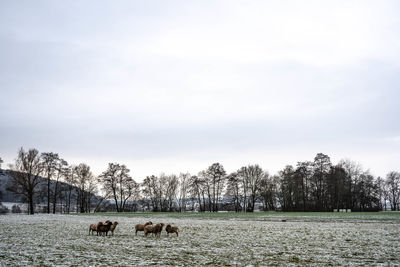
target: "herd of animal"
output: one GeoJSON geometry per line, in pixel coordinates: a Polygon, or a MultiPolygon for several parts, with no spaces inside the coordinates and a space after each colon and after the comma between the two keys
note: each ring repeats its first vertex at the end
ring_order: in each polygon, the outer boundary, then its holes
{"type": "MultiPolygon", "coordinates": [[[[94,232],[98,233],[96,234],[102,236],[107,236],[109,231],[113,235],[114,235],[114,231],[119,222],[115,221],[113,224],[111,221],[108,220],[103,223],[104,222],[99,222],[96,224],[91,224],[89,228],[89,235],[92,234],[93,236],[94,232]]],[[[164,226],[164,223],[160,223],[153,225],[152,221],[149,221],[144,224],[136,224],[134,228],[136,236],[139,231],[143,231],[146,237],[151,233],[153,236],[160,237],[162,231],[164,226]]],[[[172,226],[168,224],[165,229],[168,235],[171,233],[175,233],[177,237],[179,232],[179,231],[178,227],[172,226]]]]}

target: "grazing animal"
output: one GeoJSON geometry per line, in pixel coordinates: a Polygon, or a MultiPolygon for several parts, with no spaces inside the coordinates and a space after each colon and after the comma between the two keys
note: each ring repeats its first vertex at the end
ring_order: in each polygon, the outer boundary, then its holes
{"type": "Polygon", "coordinates": [[[144,230],[147,225],[152,225],[152,223],[153,222],[149,221],[144,224],[139,224],[135,225],[135,229],[136,231],[135,233],[137,236],[137,232],[140,231],[144,231],[144,230]]]}
{"type": "Polygon", "coordinates": [[[116,227],[118,224],[118,222],[116,221],[111,225],[110,230],[112,234],[113,235],[114,235],[114,231],[116,227]]]}
{"type": "Polygon", "coordinates": [[[147,225],[145,226],[143,232],[144,230],[144,234],[146,237],[149,233],[153,233],[154,235],[154,226],[152,225],[147,225]]]}
{"type": "Polygon", "coordinates": [[[164,227],[164,223],[158,223],[160,224],[156,224],[154,227],[153,233],[157,238],[157,236],[160,237],[163,227],[164,227]]]}
{"type": "Polygon", "coordinates": [[[98,225],[102,224],[104,223],[100,222],[97,224],[91,224],[89,228],[89,235],[91,232],[93,236],[93,232],[96,231],[97,233],[97,229],[98,225]]]}
{"type": "Polygon", "coordinates": [[[178,235],[179,230],[178,227],[172,226],[168,224],[166,227],[166,231],[168,236],[170,232],[171,233],[176,233],[177,237],[178,235]]]}
{"type": "Polygon", "coordinates": [[[160,236],[160,234],[164,225],[163,223],[158,223],[160,224],[153,225],[149,225],[145,226],[144,231],[144,235],[146,236],[150,233],[154,234],[152,235],[160,236]]]}
{"type": "Polygon", "coordinates": [[[108,231],[109,231],[112,225],[112,222],[109,221],[108,223],[100,224],[97,226],[97,234],[98,236],[100,232],[100,235],[103,235],[105,233],[106,237],[108,235],[108,231]]]}

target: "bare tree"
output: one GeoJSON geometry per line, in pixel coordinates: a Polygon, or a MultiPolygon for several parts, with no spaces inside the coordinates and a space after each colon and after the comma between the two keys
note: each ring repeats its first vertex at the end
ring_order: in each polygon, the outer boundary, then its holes
{"type": "Polygon", "coordinates": [[[132,195],[134,192],[135,185],[136,183],[133,179],[129,174],[130,170],[124,165],[120,165],[120,170],[118,174],[118,187],[120,203],[120,210],[123,212],[125,210],[125,206],[127,201],[132,195]]]}
{"type": "Polygon", "coordinates": [[[1,164],[4,163],[4,162],[0,156],[0,170],[1,168],[1,164]]]}
{"type": "Polygon", "coordinates": [[[347,175],[346,184],[346,188],[348,188],[348,197],[346,205],[346,209],[347,208],[354,210],[356,206],[358,201],[358,193],[359,195],[358,185],[362,172],[362,168],[360,164],[356,162],[352,161],[348,159],[343,160],[339,161],[338,165],[340,166],[346,171],[347,175]]]}
{"type": "Polygon", "coordinates": [[[378,189],[373,176],[368,172],[370,171],[366,171],[361,175],[360,179],[361,178],[359,185],[358,184],[359,189],[358,204],[359,204],[358,209],[359,211],[363,211],[374,210],[379,209],[380,206],[378,196],[378,189]]]}
{"type": "Polygon", "coordinates": [[[86,164],[82,163],[74,167],[75,177],[76,175],[77,195],[77,211],[81,212],[82,213],[86,212],[90,212],[90,205],[88,210],[88,202],[90,202],[90,198],[92,197],[90,190],[93,190],[93,183],[94,177],[91,171],[90,172],[90,167],[86,164]]]}
{"type": "Polygon", "coordinates": [[[168,202],[166,194],[167,192],[168,180],[168,176],[167,176],[163,173],[162,172],[156,181],[155,186],[154,192],[155,190],[158,201],[158,207],[159,207],[158,211],[166,211],[168,208],[168,202]]]}
{"type": "Polygon", "coordinates": [[[181,212],[185,212],[186,210],[186,200],[188,196],[189,189],[190,183],[190,177],[191,177],[189,173],[180,173],[179,178],[179,184],[178,197],[179,211],[181,212]]]}
{"type": "Polygon", "coordinates": [[[292,165],[287,165],[283,170],[279,172],[280,181],[281,199],[281,206],[283,211],[294,211],[295,209],[295,201],[294,197],[295,193],[295,188],[294,169],[292,165]]]}
{"type": "Polygon", "coordinates": [[[238,182],[239,182],[242,189],[243,209],[243,210],[245,213],[248,209],[248,188],[249,190],[248,180],[244,177],[242,172],[240,171],[242,170],[238,170],[237,172],[238,176],[238,182]]]}
{"type": "Polygon", "coordinates": [[[313,170],[312,169],[313,163],[309,161],[304,161],[306,162],[299,162],[297,163],[297,167],[295,171],[295,176],[299,183],[300,183],[301,189],[302,208],[304,212],[308,209],[309,205],[310,193],[310,189],[311,179],[313,174],[313,170]]]}
{"type": "Polygon", "coordinates": [[[86,208],[85,207],[86,212],[90,213],[92,204],[92,200],[95,195],[96,195],[97,191],[97,182],[94,176],[92,175],[91,175],[88,180],[87,183],[87,188],[85,192],[86,198],[85,196],[85,200],[86,208]]]}
{"type": "Polygon", "coordinates": [[[389,186],[386,182],[386,180],[384,184],[383,183],[383,187],[384,203],[385,207],[384,208],[386,212],[387,210],[387,202],[388,202],[390,197],[389,186]]]}
{"type": "Polygon", "coordinates": [[[165,196],[167,205],[166,209],[171,212],[173,209],[174,200],[176,199],[179,182],[178,177],[175,175],[167,175],[169,176],[165,176],[165,196]]]}
{"type": "Polygon", "coordinates": [[[208,189],[208,194],[211,199],[210,211],[217,212],[218,210],[218,206],[220,197],[222,194],[222,190],[224,189],[226,172],[223,166],[219,163],[215,163],[208,167],[205,173],[206,174],[208,189]]]}
{"type": "Polygon", "coordinates": [[[72,194],[76,187],[74,186],[77,185],[77,181],[76,176],[74,171],[74,167],[70,166],[64,170],[64,181],[66,184],[66,188],[64,188],[65,208],[66,212],[69,213],[70,213],[71,209],[71,206],[72,194]]]}
{"type": "Polygon", "coordinates": [[[260,184],[259,194],[263,203],[264,210],[275,210],[277,206],[276,204],[278,199],[279,190],[278,189],[280,186],[280,177],[278,176],[264,176],[260,184]]]}
{"type": "Polygon", "coordinates": [[[242,197],[243,199],[243,192],[239,179],[238,173],[236,172],[229,174],[227,177],[227,187],[225,196],[232,199],[234,207],[235,207],[235,212],[240,212],[242,207],[241,202],[242,197]]]}
{"type": "MultiPolygon", "coordinates": [[[[128,192],[127,197],[129,194],[131,201],[135,202],[134,203],[133,206],[136,211],[136,202],[139,201],[140,197],[140,184],[135,181],[132,179],[133,180],[129,183],[128,184],[127,188],[128,192]]],[[[125,211],[125,202],[123,208],[125,211]]],[[[126,199],[127,201],[127,198],[126,199]]]]}
{"type": "Polygon", "coordinates": [[[213,208],[213,198],[212,191],[213,186],[212,182],[210,178],[211,178],[207,173],[207,172],[203,170],[198,173],[198,177],[202,180],[202,188],[203,198],[204,212],[206,209],[206,203],[208,204],[208,208],[209,212],[212,212],[213,208]],[[207,197],[207,202],[206,199],[205,194],[207,197]]]}
{"type": "Polygon", "coordinates": [[[378,177],[375,181],[375,182],[377,189],[377,197],[379,200],[380,210],[383,210],[386,200],[384,192],[385,188],[384,186],[385,184],[385,180],[380,177],[378,177]]]}
{"type": "Polygon", "coordinates": [[[60,160],[58,154],[56,153],[49,152],[47,153],[43,153],[41,154],[41,158],[43,163],[44,173],[47,179],[47,213],[50,213],[50,207],[51,187],[51,180],[54,175],[56,171],[58,161],[60,160]]]}
{"type": "Polygon", "coordinates": [[[202,179],[198,176],[192,176],[191,175],[189,185],[190,183],[190,187],[189,191],[192,198],[197,199],[198,204],[199,206],[199,210],[200,212],[204,212],[206,207],[205,202],[204,196],[205,194],[204,180],[202,179]]]}
{"type": "Polygon", "coordinates": [[[142,187],[142,191],[144,196],[150,201],[154,211],[163,211],[172,210],[173,201],[176,197],[176,194],[178,182],[178,178],[174,175],[170,175],[168,176],[163,173],[161,173],[159,177],[152,175],[153,176],[148,176],[143,180],[142,187]]]}
{"type": "MultiPolygon", "coordinates": [[[[249,193],[249,197],[248,206],[247,204],[245,205],[249,208],[245,211],[253,212],[254,210],[255,204],[262,179],[266,176],[268,176],[268,173],[262,170],[260,166],[256,164],[257,165],[250,165],[246,167],[242,167],[238,172],[238,176],[243,180],[244,191],[249,193]]],[[[246,195],[245,200],[247,197],[246,195]]]]}
{"type": "Polygon", "coordinates": [[[28,201],[29,209],[29,214],[34,214],[34,197],[37,192],[37,188],[41,181],[41,175],[43,171],[43,166],[40,159],[40,155],[38,149],[30,149],[26,152],[22,147],[18,153],[17,159],[15,160],[15,164],[10,166],[12,171],[10,172],[11,180],[11,185],[9,189],[18,194],[20,194],[28,201]]]}
{"type": "Polygon", "coordinates": [[[128,199],[132,196],[135,191],[134,189],[137,187],[136,183],[129,174],[130,170],[124,165],[121,165],[117,163],[109,163],[107,170],[102,173],[99,177],[99,181],[103,184],[103,188],[107,195],[111,195],[114,199],[116,207],[117,212],[122,212],[125,210],[125,206],[128,199]]]}
{"type": "Polygon", "coordinates": [[[108,165],[108,169],[102,173],[99,177],[99,182],[103,184],[103,188],[105,192],[106,195],[109,195],[113,197],[115,202],[117,212],[119,212],[118,198],[118,188],[117,183],[118,177],[118,173],[120,170],[120,165],[116,163],[109,163],[108,165]]]}
{"type": "Polygon", "coordinates": [[[388,191],[389,201],[391,206],[391,210],[395,210],[393,211],[399,210],[400,188],[400,173],[398,172],[393,171],[389,173],[388,173],[386,178],[386,182],[388,191]]]}
{"type": "Polygon", "coordinates": [[[137,201],[140,195],[140,185],[135,181],[131,178],[129,179],[127,179],[124,191],[124,196],[123,200],[122,211],[125,211],[126,205],[126,204],[129,199],[137,201]]]}
{"type": "Polygon", "coordinates": [[[313,191],[315,197],[316,211],[323,211],[324,207],[326,207],[327,200],[323,197],[326,196],[327,186],[327,177],[329,172],[332,165],[329,156],[322,153],[318,153],[314,159],[314,165],[313,163],[314,168],[313,177],[312,181],[313,191]]]}
{"type": "Polygon", "coordinates": [[[159,204],[157,189],[158,179],[159,178],[153,175],[152,176],[148,176],[143,180],[142,185],[142,192],[145,199],[149,199],[152,207],[153,211],[158,211],[158,202],[159,204]]]}
{"type": "Polygon", "coordinates": [[[328,199],[327,206],[327,211],[335,210],[339,211],[341,208],[345,208],[346,204],[346,180],[347,174],[345,170],[340,165],[336,165],[331,167],[330,171],[327,177],[327,190],[325,198],[328,199]]]}
{"type": "Polygon", "coordinates": [[[65,160],[61,159],[59,159],[56,163],[56,172],[54,185],[53,196],[53,214],[57,213],[56,212],[57,199],[60,195],[61,194],[59,186],[60,177],[61,178],[67,174],[68,170],[68,164],[65,160]]]}

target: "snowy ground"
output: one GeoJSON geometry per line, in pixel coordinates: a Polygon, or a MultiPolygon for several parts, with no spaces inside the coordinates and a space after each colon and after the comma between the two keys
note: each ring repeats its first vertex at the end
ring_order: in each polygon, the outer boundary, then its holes
{"type": "Polygon", "coordinates": [[[259,220],[238,218],[217,219],[207,218],[183,218],[144,214],[143,217],[110,216],[42,215],[10,215],[0,216],[0,266],[30,265],[89,266],[108,265],[112,266],[163,265],[255,265],[387,265],[400,265],[400,222],[397,218],[381,220],[345,219],[335,220],[335,218],[306,220],[289,218],[286,223],[276,218],[259,220]],[[178,226],[180,230],[179,238],[174,235],[167,236],[164,229],[161,238],[145,237],[141,231],[136,237],[132,226],[138,223],[143,223],[150,219],[155,223],[161,222],[178,226]],[[88,234],[89,224],[107,220],[120,222],[113,236],[104,237],[88,234]]]}

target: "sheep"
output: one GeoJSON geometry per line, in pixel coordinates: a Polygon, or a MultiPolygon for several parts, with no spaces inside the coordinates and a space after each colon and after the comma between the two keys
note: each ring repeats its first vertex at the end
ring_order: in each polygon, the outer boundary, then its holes
{"type": "Polygon", "coordinates": [[[147,225],[151,225],[154,224],[150,221],[146,222],[143,226],[143,224],[139,224],[135,225],[135,230],[136,230],[135,234],[137,235],[137,232],[140,231],[144,231],[144,229],[147,225]]]}
{"type": "Polygon", "coordinates": [[[107,224],[99,224],[97,227],[97,235],[99,235],[99,232],[101,236],[103,232],[104,234],[105,232],[106,237],[108,235],[108,231],[110,230],[112,224],[113,223],[109,221],[107,224]]]}
{"type": "Polygon", "coordinates": [[[94,231],[98,232],[97,231],[97,229],[98,225],[102,225],[104,223],[100,222],[97,224],[91,224],[89,228],[89,236],[91,232],[93,236],[93,234],[94,231]]]}
{"type": "Polygon", "coordinates": [[[170,232],[171,233],[176,233],[177,237],[178,235],[179,230],[178,227],[173,226],[175,227],[172,227],[169,223],[166,227],[166,231],[168,236],[170,232]]]}
{"type": "Polygon", "coordinates": [[[144,231],[145,236],[146,236],[150,233],[151,233],[156,236],[160,236],[162,230],[164,225],[163,223],[158,223],[160,224],[157,224],[153,226],[154,225],[149,225],[145,226],[144,231]]]}
{"type": "Polygon", "coordinates": [[[160,237],[162,230],[164,226],[164,223],[158,223],[160,224],[156,224],[154,227],[153,234],[159,237],[160,237]]]}
{"type": "Polygon", "coordinates": [[[143,232],[144,230],[144,234],[146,237],[149,233],[153,233],[154,235],[154,226],[152,225],[147,225],[145,226],[143,232]]]}
{"type": "Polygon", "coordinates": [[[116,227],[118,224],[118,222],[116,221],[111,225],[110,230],[112,234],[113,235],[114,235],[114,231],[116,227]]]}

